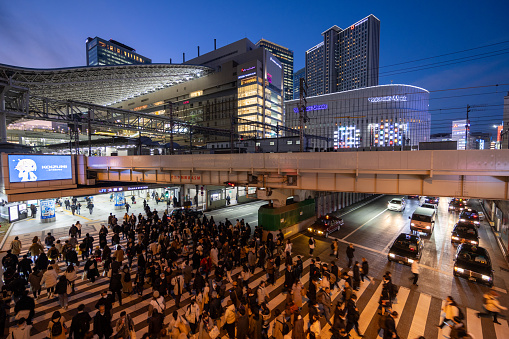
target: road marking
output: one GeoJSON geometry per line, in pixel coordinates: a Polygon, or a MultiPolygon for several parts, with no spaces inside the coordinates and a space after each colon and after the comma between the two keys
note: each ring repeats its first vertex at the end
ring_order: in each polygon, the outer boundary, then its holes
{"type": "Polygon", "coordinates": [[[508,323],[506,320],[502,319],[498,319],[498,320],[501,324],[502,325],[494,324],[494,325],[497,338],[509,338],[509,328],[508,323]]]}
{"type": "MultiPolygon", "coordinates": [[[[366,306],[360,315],[360,318],[358,322],[360,332],[363,334],[366,330],[375,314],[379,306],[379,300],[378,296],[380,296],[384,285],[380,282],[376,290],[366,306]]],[[[355,333],[355,329],[352,329],[350,333],[353,334],[355,333]]]]}
{"type": "Polygon", "coordinates": [[[381,195],[377,197],[362,204],[344,213],[339,215],[339,217],[341,217],[350,213],[354,211],[371,203],[385,195],[381,195]]]}
{"type": "Polygon", "coordinates": [[[497,287],[493,286],[495,287],[492,287],[492,289],[497,291],[500,292],[507,294],[507,290],[497,287]]]}
{"type": "MultiPolygon", "coordinates": [[[[478,318],[477,314],[478,312],[467,307],[466,312],[466,319],[468,326],[468,331],[475,339],[483,338],[482,331],[482,323],[480,318],[478,318]]],[[[499,338],[508,338],[506,337],[500,337],[496,336],[499,338]]],[[[495,326],[497,326],[496,323],[495,326]]]]}
{"type": "Polygon", "coordinates": [[[363,224],[359,226],[354,230],[344,237],[342,238],[343,240],[347,238],[364,226],[368,223],[370,222],[386,211],[388,210],[386,209],[385,209],[367,221],[363,224]]]}
{"type": "Polygon", "coordinates": [[[408,338],[417,338],[424,334],[425,329],[428,316],[429,309],[432,297],[429,295],[421,293],[419,297],[418,303],[414,314],[411,326],[409,333],[408,338]]]}

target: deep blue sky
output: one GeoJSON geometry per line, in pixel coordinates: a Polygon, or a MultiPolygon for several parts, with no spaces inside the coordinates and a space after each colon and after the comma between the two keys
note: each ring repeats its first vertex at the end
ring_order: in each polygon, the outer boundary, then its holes
{"type": "Polygon", "coordinates": [[[509,86],[503,86],[439,92],[437,90],[505,84],[509,84],[509,42],[490,47],[409,64],[401,63],[501,42],[509,40],[509,1],[407,1],[248,1],[125,1],[0,1],[0,63],[29,67],[49,68],[85,65],[85,38],[98,36],[107,39],[111,38],[136,48],[137,52],[152,59],[155,63],[180,62],[184,51],[187,59],[196,56],[198,44],[202,54],[213,49],[213,38],[217,39],[218,47],[246,37],[255,43],[262,37],[294,50],[295,70],[304,66],[304,51],[321,41],[321,32],[333,25],[345,28],[372,13],[381,20],[380,65],[380,84],[392,83],[404,83],[423,87],[431,91],[430,109],[432,114],[432,132],[450,132],[450,120],[465,118],[465,109],[453,110],[449,108],[484,104],[497,106],[478,108],[472,114],[472,130],[494,131],[492,124],[502,121],[503,97],[509,90],[509,86]],[[437,63],[474,55],[481,59],[439,67],[437,63]],[[428,64],[433,68],[411,73],[408,68],[428,64]],[[498,56],[492,56],[493,51],[500,51],[498,56]]]}

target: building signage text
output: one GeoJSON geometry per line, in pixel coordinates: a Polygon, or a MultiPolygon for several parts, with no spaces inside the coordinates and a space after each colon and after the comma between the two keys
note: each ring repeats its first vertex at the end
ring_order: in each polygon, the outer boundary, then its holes
{"type": "Polygon", "coordinates": [[[201,180],[201,176],[199,175],[172,175],[171,178],[171,180],[201,180]]]}
{"type": "Polygon", "coordinates": [[[376,97],[372,97],[368,98],[368,101],[372,103],[381,102],[396,101],[407,101],[407,97],[406,96],[396,95],[392,95],[394,96],[376,97]]]}
{"type": "MultiPolygon", "coordinates": [[[[311,111],[320,110],[324,110],[328,108],[328,105],[326,104],[320,104],[322,105],[317,105],[307,106],[306,109],[307,112],[311,111]]],[[[299,109],[297,108],[295,108],[293,109],[294,113],[298,113],[299,111],[299,109]]]]}
{"type": "Polygon", "coordinates": [[[248,71],[256,68],[254,67],[256,66],[251,66],[253,67],[246,68],[242,68],[241,71],[243,72],[248,71]]]}

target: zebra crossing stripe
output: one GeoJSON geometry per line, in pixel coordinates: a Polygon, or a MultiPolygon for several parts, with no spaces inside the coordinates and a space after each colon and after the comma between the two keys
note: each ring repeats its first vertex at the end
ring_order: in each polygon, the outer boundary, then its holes
{"type": "Polygon", "coordinates": [[[502,325],[494,324],[495,328],[496,337],[499,338],[509,338],[509,330],[508,321],[504,319],[498,319],[498,320],[501,324],[502,325]]]}
{"type": "Polygon", "coordinates": [[[422,293],[421,293],[415,310],[413,318],[408,337],[411,338],[417,338],[422,335],[423,335],[425,330],[428,314],[429,309],[431,302],[432,296],[422,293]]]}
{"type": "MultiPolygon", "coordinates": [[[[465,318],[466,316],[467,331],[476,339],[481,339],[483,338],[482,331],[482,322],[481,318],[478,318],[477,315],[478,312],[472,309],[467,308],[466,311],[465,318]]],[[[503,337],[499,337],[497,336],[499,338],[505,338],[503,337]]],[[[508,339],[509,337],[504,337],[508,339]]],[[[496,323],[495,326],[497,326],[496,323]]]]}
{"type": "MultiPolygon", "coordinates": [[[[376,313],[379,305],[378,300],[383,288],[383,284],[380,282],[378,286],[365,308],[361,312],[359,321],[358,321],[361,334],[365,332],[376,313]]],[[[356,335],[355,331],[353,328],[350,332],[351,335],[356,335]]]]}

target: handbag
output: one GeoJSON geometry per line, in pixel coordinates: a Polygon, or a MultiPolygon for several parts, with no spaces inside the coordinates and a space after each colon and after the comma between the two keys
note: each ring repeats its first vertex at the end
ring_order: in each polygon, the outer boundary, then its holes
{"type": "Polygon", "coordinates": [[[215,325],[209,333],[210,338],[213,339],[217,338],[220,334],[219,328],[216,326],[215,325]]]}

